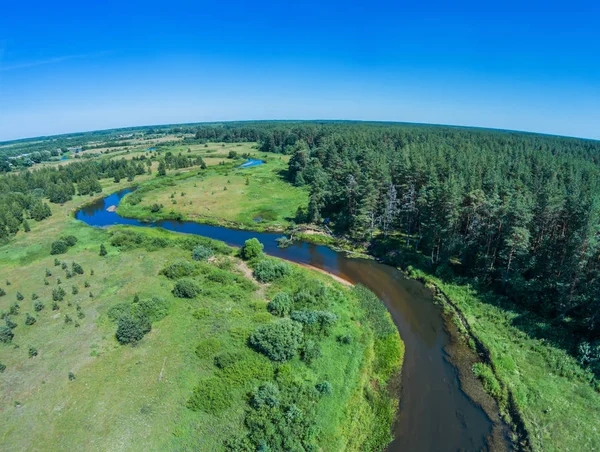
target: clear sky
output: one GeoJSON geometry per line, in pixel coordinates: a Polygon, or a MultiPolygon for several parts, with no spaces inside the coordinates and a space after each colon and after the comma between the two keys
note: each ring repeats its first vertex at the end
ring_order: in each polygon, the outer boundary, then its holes
{"type": "Polygon", "coordinates": [[[0,10],[0,140],[126,126],[169,123],[253,119],[354,119],[453,124],[523,130],[600,139],[600,2],[506,1],[440,2],[414,1],[255,1],[133,2],[108,0],[67,2],[60,1],[4,2],[0,10]]]}

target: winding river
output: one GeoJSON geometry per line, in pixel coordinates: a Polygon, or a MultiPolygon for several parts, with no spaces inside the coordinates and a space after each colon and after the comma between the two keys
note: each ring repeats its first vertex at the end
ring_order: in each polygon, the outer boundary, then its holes
{"type": "Polygon", "coordinates": [[[433,303],[431,292],[420,283],[406,278],[394,268],[371,260],[350,258],[325,246],[302,242],[296,243],[284,249],[279,248],[275,240],[281,234],[251,232],[199,224],[193,222],[165,220],[149,223],[119,216],[116,212],[107,211],[108,206],[116,206],[130,190],[126,189],[90,204],[76,212],[76,218],[94,227],[105,227],[118,224],[146,227],[159,227],[176,232],[200,235],[222,241],[232,246],[241,246],[248,238],[257,237],[264,245],[267,254],[319,268],[354,283],[361,283],[373,291],[387,306],[406,346],[406,350],[401,382],[401,402],[399,416],[395,426],[395,438],[387,451],[428,451],[487,450],[488,446],[487,438],[491,435],[494,424],[482,409],[471,400],[461,388],[458,369],[449,361],[447,350],[454,345],[445,327],[440,307],[433,303]]]}

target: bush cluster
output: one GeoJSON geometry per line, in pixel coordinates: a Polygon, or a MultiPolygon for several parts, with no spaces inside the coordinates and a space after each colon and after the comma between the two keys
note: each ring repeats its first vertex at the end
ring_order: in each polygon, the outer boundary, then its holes
{"type": "Polygon", "coordinates": [[[214,255],[214,253],[213,249],[204,245],[198,245],[193,249],[192,254],[192,258],[196,261],[205,261],[207,260],[214,255]]]}
{"type": "Polygon", "coordinates": [[[162,269],[160,273],[164,275],[170,279],[177,279],[197,274],[197,270],[194,264],[190,263],[186,261],[181,260],[168,264],[166,267],[162,269]]]}
{"type": "Polygon", "coordinates": [[[292,300],[289,294],[283,292],[275,295],[268,305],[267,308],[270,313],[276,316],[283,317],[289,314],[292,308],[292,300]]]}
{"type": "Polygon", "coordinates": [[[246,241],[244,245],[240,250],[240,257],[245,260],[249,260],[257,258],[261,256],[263,251],[264,246],[257,238],[253,238],[246,241]]]}
{"type": "Polygon", "coordinates": [[[63,254],[71,247],[77,243],[77,238],[73,236],[65,236],[67,237],[62,237],[55,241],[51,245],[51,255],[63,254]]]}
{"type": "Polygon", "coordinates": [[[193,298],[198,295],[202,291],[199,285],[194,279],[185,278],[177,281],[172,291],[174,295],[179,298],[193,298]]]}
{"type": "Polygon", "coordinates": [[[266,355],[269,359],[279,362],[284,362],[294,357],[303,339],[302,326],[297,322],[287,319],[282,319],[259,327],[250,335],[249,344],[257,351],[266,355]]]}
{"type": "Polygon", "coordinates": [[[254,269],[254,275],[258,281],[265,283],[269,283],[288,275],[291,274],[291,269],[290,265],[284,262],[275,260],[266,259],[259,262],[254,269]]]}

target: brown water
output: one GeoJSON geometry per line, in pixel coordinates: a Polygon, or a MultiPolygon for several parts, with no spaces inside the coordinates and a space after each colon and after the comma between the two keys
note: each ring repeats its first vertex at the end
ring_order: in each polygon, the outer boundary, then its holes
{"type": "Polygon", "coordinates": [[[104,227],[116,224],[124,224],[145,227],[158,227],[177,232],[201,235],[223,241],[231,245],[240,246],[249,238],[256,237],[265,245],[265,252],[274,256],[320,268],[352,282],[362,284],[374,292],[387,306],[406,346],[406,350],[401,383],[401,404],[395,428],[395,438],[388,448],[389,451],[473,451],[488,449],[487,438],[492,432],[493,424],[482,408],[477,405],[462,391],[457,369],[449,360],[445,350],[451,340],[445,328],[440,307],[434,304],[431,293],[420,283],[406,278],[394,268],[372,260],[349,258],[324,246],[301,242],[283,249],[279,248],[275,240],[280,234],[251,232],[198,224],[193,222],[163,221],[148,223],[121,217],[115,212],[107,212],[106,208],[119,203],[121,198],[131,190],[124,190],[85,207],[76,213],[76,218],[92,226],[104,227]]]}

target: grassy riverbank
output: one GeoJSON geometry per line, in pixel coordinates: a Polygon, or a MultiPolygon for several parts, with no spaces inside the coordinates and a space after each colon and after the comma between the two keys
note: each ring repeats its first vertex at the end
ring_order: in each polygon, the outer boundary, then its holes
{"type": "MultiPolygon", "coordinates": [[[[296,432],[290,437],[325,450],[375,450],[391,439],[390,430],[398,400],[386,390],[388,380],[399,372],[403,352],[402,343],[384,306],[367,292],[342,285],[322,273],[285,263],[288,273],[266,284],[255,279],[253,268],[263,259],[244,262],[235,256],[235,251],[219,242],[162,231],[119,227],[106,230],[91,228],[75,220],[69,213],[90,198],[77,196],[65,205],[51,205],[53,216],[39,223],[32,221],[30,233],[20,233],[0,250],[0,264],[3,270],[0,309],[7,314],[16,301],[20,308],[7,316],[15,324],[12,341],[0,344],[0,363],[6,366],[0,377],[0,446],[1,450],[64,449],[107,450],[223,450],[226,444],[254,447],[261,438],[273,443],[286,440],[285,428],[296,432]],[[293,309],[329,312],[336,319],[326,332],[305,325],[296,354],[283,362],[274,361],[249,346],[248,338],[260,328],[282,322],[267,309],[269,301],[282,292],[290,294],[293,309]],[[121,345],[115,336],[123,314],[139,315],[140,309],[152,318],[150,331],[133,345],[121,345]],[[200,290],[193,298],[177,298],[172,290],[180,284],[181,274],[164,270],[187,260],[191,273],[183,278],[200,290]],[[253,406],[261,387],[277,388],[278,403],[270,408],[253,406]],[[62,236],[74,236],[78,241],[64,254],[50,255],[51,243],[62,236]],[[199,244],[211,249],[215,256],[206,261],[193,261],[190,250],[199,244]],[[272,426],[268,434],[255,428],[259,419],[272,426]],[[54,293],[63,287],[62,300],[54,301],[54,293]],[[100,256],[100,244],[104,244],[108,254],[100,256]],[[83,274],[76,273],[74,263],[82,268],[83,274]],[[29,314],[36,323],[26,322],[29,314]]],[[[105,191],[113,191],[126,185],[110,182],[105,191]]]]}
{"type": "Polygon", "coordinates": [[[521,420],[531,449],[538,451],[545,450],[597,450],[600,446],[600,395],[590,383],[592,375],[580,366],[578,362],[557,344],[568,340],[560,330],[553,331],[533,314],[519,311],[507,301],[495,295],[478,292],[468,285],[447,282],[428,273],[410,268],[409,275],[436,286],[460,312],[471,331],[489,353],[489,365],[479,365],[474,370],[480,377],[486,389],[498,401],[502,412],[508,414],[512,408],[518,411],[516,418],[521,420]]]}

